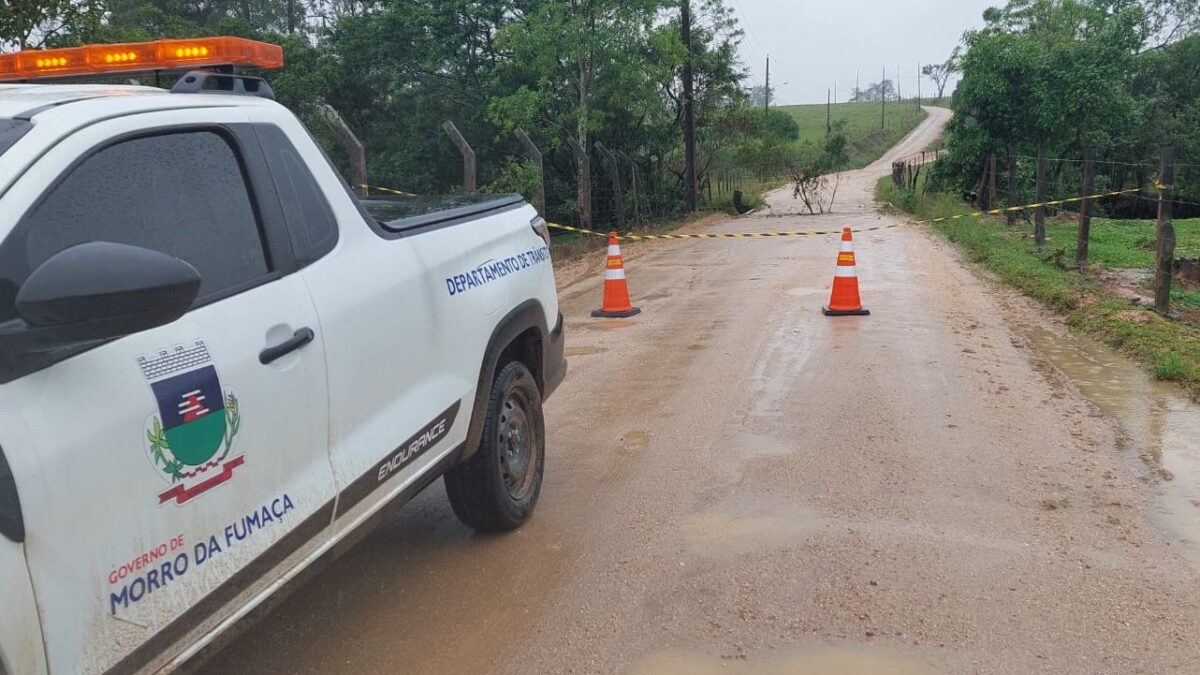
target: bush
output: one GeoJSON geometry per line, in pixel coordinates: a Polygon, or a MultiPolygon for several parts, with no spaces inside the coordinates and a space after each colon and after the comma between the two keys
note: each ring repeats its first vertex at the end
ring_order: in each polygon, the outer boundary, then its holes
{"type": "Polygon", "coordinates": [[[484,188],[485,193],[515,193],[520,194],[527,200],[532,201],[538,192],[539,184],[539,175],[536,165],[531,161],[508,158],[496,179],[484,188]]]}

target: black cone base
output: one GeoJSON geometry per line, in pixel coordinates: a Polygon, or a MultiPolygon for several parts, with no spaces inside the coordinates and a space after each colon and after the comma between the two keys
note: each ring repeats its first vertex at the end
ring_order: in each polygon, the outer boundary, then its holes
{"type": "Polygon", "coordinates": [[[832,310],[825,306],[822,311],[827,316],[870,316],[870,311],[865,308],[857,310],[832,310]]]}
{"type": "Polygon", "coordinates": [[[640,314],[641,312],[640,308],[634,307],[629,310],[624,312],[607,312],[603,310],[596,310],[591,313],[592,316],[598,318],[628,318],[640,314]]]}

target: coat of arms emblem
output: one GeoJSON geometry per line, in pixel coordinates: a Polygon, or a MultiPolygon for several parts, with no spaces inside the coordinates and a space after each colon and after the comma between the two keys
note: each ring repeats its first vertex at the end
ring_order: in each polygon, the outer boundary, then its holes
{"type": "Polygon", "coordinates": [[[151,416],[146,425],[147,448],[153,463],[171,483],[171,487],[157,496],[161,505],[171,501],[181,505],[230,480],[235,469],[244,464],[244,455],[230,457],[240,426],[238,399],[232,390],[223,389],[214,363],[204,342],[199,339],[189,346],[180,345],[152,356],[138,357],[138,363],[157,401],[159,414],[151,416]]]}

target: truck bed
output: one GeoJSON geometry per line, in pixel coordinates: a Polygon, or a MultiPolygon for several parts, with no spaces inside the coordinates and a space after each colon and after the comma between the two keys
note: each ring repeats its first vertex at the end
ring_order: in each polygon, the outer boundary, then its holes
{"type": "Polygon", "coordinates": [[[393,197],[374,197],[360,200],[368,214],[387,230],[396,232],[474,218],[522,204],[524,200],[523,196],[512,194],[457,194],[453,195],[432,195],[393,197]]]}

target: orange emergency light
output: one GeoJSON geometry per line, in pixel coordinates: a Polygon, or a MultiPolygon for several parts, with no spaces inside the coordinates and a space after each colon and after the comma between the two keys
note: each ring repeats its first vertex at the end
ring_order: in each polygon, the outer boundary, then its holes
{"type": "Polygon", "coordinates": [[[233,65],[267,69],[283,67],[283,54],[280,46],[241,38],[216,37],[212,38],[176,39],[137,43],[109,44],[50,50],[28,50],[0,56],[0,82],[7,81],[116,73],[139,72],[233,65]]]}

